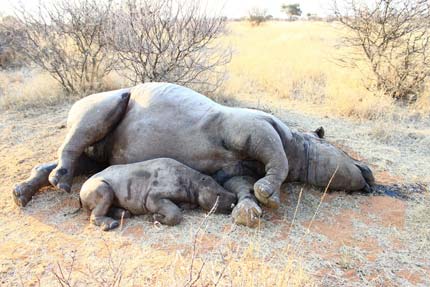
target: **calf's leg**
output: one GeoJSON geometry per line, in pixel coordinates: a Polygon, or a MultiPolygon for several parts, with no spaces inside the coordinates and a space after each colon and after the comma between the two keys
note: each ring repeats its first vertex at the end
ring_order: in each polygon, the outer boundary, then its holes
{"type": "Polygon", "coordinates": [[[182,217],[181,209],[169,199],[163,198],[158,198],[156,194],[149,194],[148,199],[147,207],[150,212],[155,214],[153,214],[154,220],[166,225],[170,225],[171,226],[179,224],[181,222],[183,215],[182,217]]]}
{"type": "Polygon", "coordinates": [[[82,187],[80,194],[82,204],[84,208],[91,211],[90,221],[96,226],[100,226],[103,231],[107,231],[115,228],[119,226],[119,222],[112,218],[107,216],[110,208],[113,203],[114,197],[114,192],[110,186],[105,182],[101,180],[97,179],[91,179],[86,181],[82,187]]]}

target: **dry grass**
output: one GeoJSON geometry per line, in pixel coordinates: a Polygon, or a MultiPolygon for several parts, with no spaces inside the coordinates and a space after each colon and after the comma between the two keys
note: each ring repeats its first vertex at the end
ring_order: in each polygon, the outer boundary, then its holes
{"type": "Polygon", "coordinates": [[[189,269],[190,256],[150,249],[139,250],[132,260],[124,260],[124,255],[107,247],[103,250],[106,255],[101,258],[97,264],[91,263],[92,268],[85,260],[79,260],[80,252],[76,251],[65,257],[64,261],[55,265],[49,274],[39,276],[40,286],[44,286],[51,281],[63,281],[63,286],[204,286],[314,286],[315,284],[296,261],[290,259],[283,268],[272,267],[268,259],[260,256],[258,248],[251,245],[242,251],[232,250],[227,248],[223,248],[211,258],[196,258],[194,270],[189,269]],[[194,277],[189,281],[191,273],[194,277]],[[214,257],[223,257],[220,260],[214,257]]]}
{"type": "Polygon", "coordinates": [[[0,71],[0,108],[7,109],[26,109],[30,107],[38,107],[54,105],[65,100],[65,96],[60,86],[49,74],[35,70],[22,69],[17,71],[0,71]]]}
{"type": "MultiPolygon", "coordinates": [[[[61,269],[67,274],[72,269],[70,281],[78,286],[110,286],[115,281],[121,268],[121,286],[183,286],[190,282],[190,262],[193,257],[193,232],[203,216],[201,212],[186,212],[184,223],[177,227],[155,227],[145,218],[139,217],[127,220],[123,230],[104,233],[90,225],[83,214],[73,217],[64,215],[76,208],[76,198],[54,191],[39,193],[28,207],[22,210],[14,206],[9,194],[12,184],[25,178],[34,164],[55,159],[56,151],[66,131],[57,127],[63,126],[69,106],[40,109],[30,109],[36,107],[54,105],[67,99],[55,81],[43,72],[23,71],[0,71],[0,109],[26,109],[22,112],[8,111],[1,114],[0,168],[5,182],[0,188],[0,247],[0,286],[58,286],[55,274],[61,269]],[[35,132],[34,124],[43,123],[35,132]],[[71,268],[73,255],[77,259],[71,268]]],[[[423,281],[427,282],[426,272],[429,236],[422,227],[428,225],[428,201],[412,210],[400,200],[329,193],[323,203],[319,191],[309,187],[287,185],[281,210],[266,212],[261,231],[238,227],[233,228],[229,216],[215,215],[198,239],[192,273],[195,286],[308,286],[320,284],[328,286],[342,285],[356,286],[369,285],[380,286],[405,283],[395,272],[417,267],[423,281]],[[409,213],[405,228],[397,221],[403,218],[403,205],[409,213]],[[377,260],[363,260],[363,255],[374,256],[377,260]],[[361,271],[360,276],[351,276],[353,269],[361,271]],[[371,203],[375,210],[366,209],[371,203]],[[314,215],[321,205],[320,214],[314,215]]],[[[410,180],[429,181],[425,154],[430,142],[430,130],[421,119],[430,106],[429,97],[423,98],[414,106],[407,109],[398,107],[388,98],[370,93],[363,85],[364,72],[339,67],[330,60],[339,52],[334,47],[339,39],[331,23],[290,23],[268,23],[260,27],[252,27],[246,23],[230,23],[232,33],[226,40],[232,43],[235,53],[229,68],[230,77],[225,86],[226,96],[242,102],[251,101],[261,108],[268,107],[291,126],[309,129],[323,123],[327,126],[329,139],[357,151],[380,171],[386,171],[410,180]],[[388,121],[363,121],[359,124],[320,116],[329,114],[365,119],[392,119],[388,121]],[[412,117],[417,117],[417,125],[396,125],[412,117]],[[306,113],[288,112],[295,108],[306,113]]],[[[120,76],[112,75],[106,82],[112,90],[125,84],[120,76]]]]}
{"type": "MultiPolygon", "coordinates": [[[[369,119],[385,118],[394,114],[424,114],[430,112],[430,94],[428,89],[418,102],[408,108],[399,108],[389,97],[371,92],[365,88],[365,81],[369,81],[370,73],[364,64],[359,68],[343,68],[335,61],[349,52],[343,48],[339,48],[340,38],[339,30],[336,24],[321,22],[271,22],[255,27],[246,22],[233,22],[228,25],[231,33],[222,40],[230,44],[234,52],[232,61],[227,67],[228,79],[224,86],[223,96],[244,100],[250,99],[259,103],[280,105],[308,110],[318,114],[332,114],[340,116],[369,119]]],[[[16,109],[56,104],[60,100],[68,98],[57,83],[48,74],[36,70],[0,71],[0,108],[9,109],[16,109]]],[[[128,86],[128,82],[117,74],[112,73],[104,80],[103,89],[108,90],[128,86]]],[[[84,95],[76,95],[70,98],[82,97],[84,95]]]]}
{"type": "Polygon", "coordinates": [[[7,279],[3,278],[1,283],[10,286],[18,284],[25,286],[293,286],[315,286],[315,282],[303,269],[300,262],[289,253],[287,247],[283,253],[268,257],[256,243],[241,247],[234,247],[231,242],[233,238],[226,235],[223,239],[216,243],[216,247],[209,252],[205,251],[206,231],[196,238],[195,253],[189,249],[184,253],[177,251],[165,251],[143,246],[138,247],[127,239],[115,236],[103,236],[85,244],[86,248],[74,249],[74,246],[63,247],[61,254],[56,255],[57,261],[40,262],[37,266],[42,267],[42,272],[31,271],[31,277],[20,268],[21,264],[17,264],[13,270],[9,269],[7,279]],[[94,246],[89,248],[86,244],[94,246]],[[190,266],[192,259],[194,264],[190,266]]]}
{"type": "MultiPolygon", "coordinates": [[[[258,27],[254,27],[245,22],[230,23],[231,34],[228,39],[235,51],[232,62],[229,67],[230,77],[226,85],[226,92],[234,98],[253,98],[260,102],[272,102],[284,99],[284,104],[289,106],[293,105],[301,108],[314,110],[320,113],[360,118],[379,118],[388,114],[400,112],[391,99],[383,95],[375,94],[367,90],[363,81],[369,80],[370,73],[364,65],[360,69],[344,68],[337,64],[335,60],[342,57],[346,51],[342,48],[337,48],[340,43],[339,29],[336,25],[322,22],[270,22],[258,27]]],[[[407,112],[418,111],[425,113],[430,110],[430,96],[425,96],[407,112]]]]}
{"type": "MultiPolygon", "coordinates": [[[[67,102],[71,102],[86,95],[69,95],[64,92],[60,84],[46,72],[35,69],[22,68],[21,70],[0,71],[0,109],[9,110],[22,110],[30,108],[38,108],[63,104],[67,102]]],[[[102,86],[102,90],[112,90],[127,86],[127,81],[122,78],[116,73],[112,72],[104,80],[102,86]]]]}

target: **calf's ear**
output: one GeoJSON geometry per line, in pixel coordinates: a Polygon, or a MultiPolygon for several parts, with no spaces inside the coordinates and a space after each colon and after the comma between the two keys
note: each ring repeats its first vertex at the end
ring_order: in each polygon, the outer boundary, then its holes
{"type": "Polygon", "coordinates": [[[323,139],[325,134],[325,131],[323,127],[322,126],[320,127],[315,130],[315,134],[320,138],[323,139]]]}

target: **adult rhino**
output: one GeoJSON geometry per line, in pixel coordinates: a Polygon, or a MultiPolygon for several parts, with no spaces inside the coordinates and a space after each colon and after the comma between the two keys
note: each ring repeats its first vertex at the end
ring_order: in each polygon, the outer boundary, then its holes
{"type": "Polygon", "coordinates": [[[30,178],[14,187],[13,196],[17,205],[24,207],[31,199],[37,190],[50,184],[68,192],[70,191],[72,179],[76,175],[96,169],[101,165],[126,164],[163,157],[172,158],[194,169],[214,177],[229,190],[238,194],[238,203],[233,212],[233,216],[238,223],[253,225],[261,212],[253,193],[260,203],[276,209],[280,205],[279,194],[280,186],[285,180],[305,182],[322,187],[326,186],[335,172],[330,185],[331,189],[354,190],[368,189],[373,182],[373,175],[368,167],[322,139],[323,133],[322,128],[315,133],[305,133],[293,132],[281,121],[272,115],[256,110],[223,106],[188,88],[168,83],[145,83],[135,87],[90,95],[76,102],[70,110],[67,121],[68,133],[59,151],[59,161],[40,165],[34,168],[30,178]]]}

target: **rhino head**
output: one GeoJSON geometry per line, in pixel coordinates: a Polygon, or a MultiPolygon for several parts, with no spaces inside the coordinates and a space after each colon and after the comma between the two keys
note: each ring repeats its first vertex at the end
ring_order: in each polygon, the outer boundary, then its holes
{"type": "Polygon", "coordinates": [[[353,158],[343,151],[325,140],[324,138],[325,130],[321,127],[313,132],[303,133],[293,132],[293,139],[292,144],[287,146],[286,151],[290,164],[290,169],[287,181],[297,181],[306,182],[319,187],[326,187],[332,178],[329,188],[336,190],[343,190],[356,191],[358,190],[371,191],[371,187],[374,183],[374,178],[371,170],[367,165],[353,158]]]}

